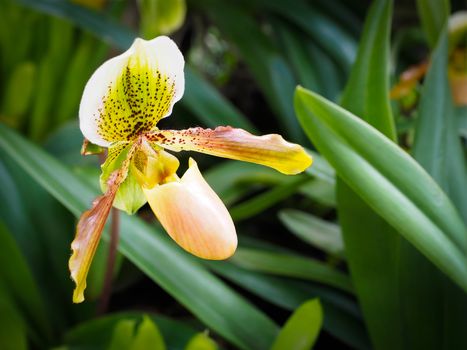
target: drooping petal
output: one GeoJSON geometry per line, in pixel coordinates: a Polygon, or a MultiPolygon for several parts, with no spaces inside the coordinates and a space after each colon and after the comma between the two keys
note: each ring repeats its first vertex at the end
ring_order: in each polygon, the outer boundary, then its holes
{"type": "Polygon", "coordinates": [[[167,232],[182,248],[195,255],[204,259],[217,260],[225,259],[233,255],[237,246],[237,238],[235,228],[229,213],[220,199],[203,178],[195,162],[190,158],[190,167],[179,181],[170,182],[162,185],[157,185],[151,189],[143,189],[153,211],[167,232]]]}
{"type": "Polygon", "coordinates": [[[108,181],[107,190],[105,194],[95,199],[91,208],[82,214],[78,223],[75,237],[71,245],[72,253],[69,262],[69,267],[72,278],[76,285],[73,295],[73,303],[81,303],[84,299],[84,291],[86,287],[86,279],[92,260],[94,256],[104,227],[118,189],[120,185],[125,179],[128,173],[129,159],[123,163],[122,168],[113,172],[108,181]]]}
{"type": "Polygon", "coordinates": [[[124,53],[107,61],[96,70],[85,87],[80,105],[79,117],[81,131],[90,142],[105,147],[116,141],[126,141],[134,139],[138,134],[152,130],[160,119],[170,115],[174,104],[182,97],[184,90],[184,58],[175,43],[167,37],[161,36],[149,41],[137,38],[131,47],[124,53]]]}
{"type": "Polygon", "coordinates": [[[214,129],[205,129],[197,127],[184,130],[157,130],[145,136],[150,140],[167,149],[178,152],[184,150],[195,151],[226,158],[251,162],[271,167],[285,174],[296,174],[302,172],[311,165],[312,159],[304,150],[301,146],[285,141],[280,135],[272,134],[261,136],[256,136],[251,134],[244,130],[230,127],[218,127],[214,129]]]}
{"type": "Polygon", "coordinates": [[[69,267],[72,278],[76,285],[73,295],[73,303],[79,303],[84,301],[84,291],[86,287],[86,278],[93,258],[100,240],[101,234],[110,211],[116,192],[117,191],[108,191],[107,193],[95,199],[92,208],[83,213],[78,223],[75,238],[71,245],[73,253],[69,261],[69,267]]]}

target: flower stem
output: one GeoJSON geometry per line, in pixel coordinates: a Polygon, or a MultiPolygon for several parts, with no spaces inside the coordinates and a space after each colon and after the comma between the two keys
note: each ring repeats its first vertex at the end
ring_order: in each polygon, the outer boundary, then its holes
{"type": "Polygon", "coordinates": [[[97,311],[98,315],[102,315],[107,311],[109,303],[112,290],[112,282],[114,270],[119,237],[119,216],[120,214],[117,208],[112,208],[111,224],[110,237],[109,250],[108,254],[103,288],[97,311]]]}

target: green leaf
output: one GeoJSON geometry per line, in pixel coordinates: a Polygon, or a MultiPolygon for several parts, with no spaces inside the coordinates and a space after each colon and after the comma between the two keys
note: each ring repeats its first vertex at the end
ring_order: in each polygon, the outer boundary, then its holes
{"type": "Polygon", "coordinates": [[[207,334],[203,332],[204,333],[199,333],[192,338],[189,342],[185,348],[185,350],[216,350],[218,349],[217,345],[207,334]]]}
{"type": "Polygon", "coordinates": [[[249,200],[237,205],[230,210],[230,214],[235,221],[243,220],[251,217],[259,213],[290,196],[297,192],[298,188],[311,180],[307,175],[298,175],[291,180],[279,185],[276,187],[249,200]]]}
{"type": "Polygon", "coordinates": [[[308,282],[301,281],[269,275],[244,269],[228,262],[220,262],[206,261],[205,265],[223,277],[251,293],[275,305],[290,311],[294,310],[311,297],[319,297],[323,306],[325,317],[323,327],[328,333],[357,349],[370,349],[368,336],[364,327],[360,313],[355,301],[343,293],[331,288],[308,282]]]}
{"type": "Polygon", "coordinates": [[[158,350],[165,350],[166,348],[164,341],[160,332],[156,324],[145,314],[142,321],[138,327],[136,334],[130,347],[128,348],[131,350],[142,350],[149,349],[158,350]]]}
{"type": "Polygon", "coordinates": [[[419,15],[426,38],[431,47],[435,46],[438,40],[439,35],[446,24],[450,13],[450,0],[417,0],[417,7],[419,15]]]}
{"type": "Polygon", "coordinates": [[[343,255],[344,246],[341,232],[339,226],[335,224],[298,210],[290,209],[286,209],[279,212],[279,217],[283,224],[288,228],[290,232],[294,234],[302,240],[314,246],[323,250],[328,253],[339,256],[343,255]]]}
{"type": "MultiPolygon", "coordinates": [[[[141,220],[135,217],[122,216],[119,251],[208,326],[220,334],[240,348],[249,348],[253,346],[260,349],[268,348],[277,331],[276,325],[265,315],[204,268],[193,258],[176,246],[165,234],[146,224],[141,220]],[[157,261],[153,260],[156,255],[157,261]]],[[[78,216],[88,207],[96,194],[91,187],[50,156],[0,123],[0,149],[13,159],[31,176],[74,214],[78,216]]],[[[108,235],[104,233],[104,239],[108,239],[108,235]]]]}
{"type": "Polygon", "coordinates": [[[19,63],[11,74],[8,82],[4,88],[4,95],[2,101],[2,112],[6,117],[8,124],[17,128],[22,127],[25,115],[31,103],[34,88],[36,71],[36,65],[31,62],[22,62],[24,63],[19,63]]]}
{"type": "Polygon", "coordinates": [[[29,135],[36,140],[42,140],[53,127],[53,120],[50,116],[54,113],[53,107],[55,102],[55,88],[61,83],[64,73],[67,61],[69,58],[71,47],[73,32],[73,27],[69,22],[56,18],[52,18],[48,23],[49,38],[47,50],[38,67],[34,95],[34,99],[29,124],[29,135]]]}
{"type": "Polygon", "coordinates": [[[350,279],[343,273],[321,262],[298,255],[271,252],[245,248],[239,248],[236,253],[231,259],[233,263],[241,267],[254,271],[259,271],[275,275],[304,279],[321,283],[338,288],[351,294],[353,290],[350,279]]]}
{"type": "Polygon", "coordinates": [[[134,330],[137,321],[130,319],[121,320],[115,325],[110,343],[108,344],[107,349],[112,350],[116,350],[129,349],[132,343],[134,330]]]}
{"type": "Polygon", "coordinates": [[[19,317],[26,322],[25,326],[27,327],[32,335],[35,342],[39,342],[43,345],[51,339],[51,329],[46,315],[46,311],[39,292],[36,286],[36,282],[33,278],[28,266],[21,253],[16,243],[1,221],[0,223],[0,245],[2,248],[2,254],[0,254],[0,289],[9,296],[11,307],[17,309],[19,317]]]}
{"type": "MultiPolygon", "coordinates": [[[[116,325],[123,320],[132,321],[136,324],[142,320],[143,315],[138,312],[122,312],[111,314],[98,318],[86,321],[77,325],[66,333],[64,337],[64,343],[72,348],[106,348],[111,340],[113,331],[116,325]]],[[[188,340],[195,335],[196,331],[188,326],[180,322],[162,316],[149,314],[152,321],[157,324],[167,344],[170,349],[182,349],[188,340]]]]}
{"type": "Polygon", "coordinates": [[[440,185],[456,205],[465,222],[467,222],[467,198],[465,194],[467,190],[467,173],[466,160],[458,134],[458,117],[453,102],[447,73],[448,65],[448,39],[445,29],[440,36],[440,40],[434,52],[430,68],[427,74],[421,94],[418,120],[416,125],[413,152],[414,157],[440,185]]]}
{"type": "MultiPolygon", "coordinates": [[[[450,197],[464,217],[464,222],[467,222],[467,199],[465,195],[467,188],[467,175],[465,158],[458,135],[457,116],[453,103],[447,74],[448,64],[448,41],[446,29],[439,34],[439,40],[433,53],[430,68],[425,78],[420,100],[413,152],[413,156],[430,174],[450,197]]],[[[404,311],[405,323],[410,335],[428,332],[426,337],[414,336],[410,345],[415,348],[438,349],[467,348],[467,339],[464,326],[467,322],[467,299],[464,292],[438,272],[433,265],[411,247],[403,245],[401,251],[404,266],[401,272],[401,286],[406,307],[404,311]],[[413,275],[417,275],[417,284],[413,284],[413,275]]]]}
{"type": "Polygon", "coordinates": [[[0,284],[0,347],[5,350],[27,350],[28,348],[27,333],[26,328],[18,310],[15,307],[8,294],[5,293],[2,286],[0,284]]]}
{"type": "Polygon", "coordinates": [[[312,348],[320,332],[323,321],[323,314],[320,302],[316,299],[303,303],[292,315],[287,321],[275,341],[271,349],[272,350],[280,350],[284,349],[297,350],[306,350],[312,348]]]}
{"type": "MultiPolygon", "coordinates": [[[[400,292],[398,288],[399,266],[399,246],[401,238],[392,226],[382,218],[356,193],[340,178],[338,178],[336,194],[339,220],[343,234],[347,259],[352,277],[374,347],[381,349],[401,348],[403,343],[403,324],[400,317],[400,292]],[[390,335],[387,331],[388,326],[394,330],[390,335]]],[[[352,70],[342,98],[342,106],[367,122],[392,140],[396,140],[394,123],[389,100],[389,49],[392,0],[376,0],[372,5],[367,14],[355,64],[352,70]]]]}
{"type": "Polygon", "coordinates": [[[304,1],[296,0],[290,3],[279,0],[261,0],[257,1],[266,8],[287,19],[291,22],[298,26],[311,37],[332,57],[345,72],[349,70],[355,58],[356,48],[356,43],[352,36],[342,29],[339,24],[331,20],[316,7],[304,1]]]}
{"type": "Polygon", "coordinates": [[[467,291],[467,266],[464,252],[466,245],[466,228],[454,207],[445,194],[425,171],[406,153],[376,130],[355,116],[329,101],[300,87],[296,91],[295,102],[297,114],[306,132],[315,145],[334,167],[339,175],[366,203],[462,288],[467,291]]]}

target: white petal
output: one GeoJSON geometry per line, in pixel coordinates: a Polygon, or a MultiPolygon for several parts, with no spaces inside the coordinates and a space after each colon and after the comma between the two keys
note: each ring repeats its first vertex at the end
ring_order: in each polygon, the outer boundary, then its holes
{"type": "Polygon", "coordinates": [[[124,53],[107,61],[96,70],[86,85],[81,101],[79,114],[81,131],[88,140],[97,145],[108,147],[112,142],[130,140],[139,134],[153,129],[159,120],[170,115],[174,104],[181,98],[184,92],[184,58],[177,46],[169,37],[161,36],[149,41],[137,38],[131,47],[124,53]]]}

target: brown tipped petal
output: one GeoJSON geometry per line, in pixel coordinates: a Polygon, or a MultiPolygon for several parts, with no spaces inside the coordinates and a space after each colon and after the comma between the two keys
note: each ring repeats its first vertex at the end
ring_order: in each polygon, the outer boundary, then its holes
{"type": "Polygon", "coordinates": [[[158,185],[151,189],[143,189],[153,211],[172,239],[187,251],[201,258],[212,260],[221,260],[226,259],[233,255],[237,246],[237,237],[233,222],[225,206],[217,195],[209,186],[201,175],[195,162],[190,159],[190,166],[180,181],[171,182],[163,185],[158,185]]]}
{"type": "Polygon", "coordinates": [[[271,167],[285,174],[296,174],[302,172],[311,165],[312,159],[304,150],[300,145],[287,142],[280,135],[274,134],[259,136],[253,135],[244,130],[230,127],[218,127],[214,129],[192,128],[184,130],[159,130],[147,135],[148,139],[165,148],[176,152],[184,150],[200,152],[216,156],[256,163],[271,167]]]}
{"type": "Polygon", "coordinates": [[[69,260],[69,268],[72,278],[76,285],[73,295],[73,303],[79,303],[84,301],[84,291],[86,287],[86,279],[91,263],[96,251],[103,229],[119,187],[128,174],[129,158],[123,162],[122,167],[111,174],[108,183],[108,187],[105,194],[95,199],[91,208],[82,214],[78,223],[75,237],[71,245],[72,255],[69,260]]]}
{"type": "Polygon", "coordinates": [[[115,196],[116,191],[109,192],[97,198],[93,203],[92,208],[83,213],[78,223],[75,238],[71,245],[73,253],[69,261],[69,267],[72,278],[76,285],[73,295],[73,303],[79,303],[84,301],[84,291],[86,287],[86,279],[92,260],[94,256],[106,221],[115,196]]]}

